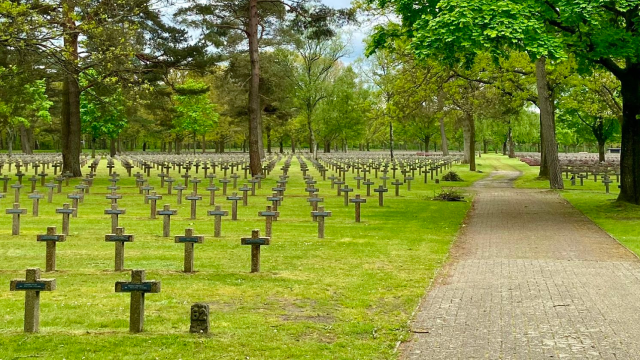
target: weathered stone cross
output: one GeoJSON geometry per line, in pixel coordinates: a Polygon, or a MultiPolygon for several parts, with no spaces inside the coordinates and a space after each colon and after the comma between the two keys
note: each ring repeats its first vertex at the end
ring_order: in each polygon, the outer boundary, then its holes
{"type": "Polygon", "coordinates": [[[148,281],[145,280],[145,270],[132,270],[131,281],[119,281],[115,283],[115,292],[127,292],[131,293],[130,310],[130,324],[129,328],[131,333],[139,333],[144,331],[144,316],[145,294],[148,293],[159,293],[161,289],[161,282],[152,280],[148,281]]]}
{"type": "Polygon", "coordinates": [[[124,271],[124,251],[125,243],[134,241],[134,235],[128,234],[124,234],[124,227],[117,227],[114,234],[109,234],[105,235],[105,242],[115,242],[115,271],[124,271]]]}
{"type": "Polygon", "coordinates": [[[241,238],[241,245],[251,245],[251,273],[255,273],[260,272],[260,247],[264,245],[270,245],[270,237],[260,237],[259,230],[253,230],[251,238],[241,238]]]}
{"type": "Polygon", "coordinates": [[[265,234],[268,238],[272,236],[272,222],[275,221],[280,214],[278,211],[273,211],[271,206],[267,206],[266,211],[257,212],[259,216],[261,216],[265,217],[266,221],[266,229],[265,234]]]}
{"type": "Polygon", "coordinates": [[[7,214],[12,214],[13,216],[12,227],[12,235],[19,235],[20,231],[20,219],[21,215],[27,214],[27,210],[25,209],[21,209],[19,203],[14,203],[13,208],[9,209],[5,209],[7,214]]]}
{"type": "Polygon", "coordinates": [[[170,205],[169,204],[165,204],[162,210],[158,211],[157,210],[157,215],[162,215],[163,217],[163,237],[169,237],[170,235],[170,217],[177,214],[177,210],[174,210],[170,209],[170,205]]]}
{"type": "Polygon", "coordinates": [[[204,242],[204,236],[198,235],[194,235],[194,231],[193,228],[186,228],[184,236],[175,236],[175,243],[182,243],[185,245],[184,258],[184,273],[190,273],[194,271],[194,247],[195,243],[200,244],[204,242]]]}
{"type": "Polygon", "coordinates": [[[40,291],[54,291],[56,288],[56,283],[55,279],[41,279],[40,276],[41,273],[39,268],[30,268],[26,270],[26,280],[16,279],[10,281],[10,291],[25,291],[25,301],[24,332],[29,333],[35,333],[39,331],[40,299],[40,291]]]}
{"type": "Polygon", "coordinates": [[[312,211],[311,214],[313,217],[317,219],[318,225],[318,238],[322,239],[324,236],[325,221],[325,217],[331,217],[331,211],[326,211],[325,212],[324,207],[320,206],[317,211],[312,211]]]}
{"type": "Polygon", "coordinates": [[[56,245],[58,242],[62,242],[66,241],[66,236],[63,234],[56,234],[56,227],[48,227],[46,235],[37,235],[37,242],[46,242],[46,272],[56,271],[56,245]]]}
{"type": "Polygon", "coordinates": [[[214,237],[220,237],[221,235],[221,217],[224,216],[228,216],[228,211],[225,211],[221,210],[221,206],[216,206],[214,210],[207,211],[209,216],[214,216],[214,237]]]}
{"type": "Polygon", "coordinates": [[[359,223],[360,222],[361,208],[361,204],[367,202],[367,200],[363,198],[361,198],[360,194],[356,194],[354,199],[349,200],[350,202],[355,204],[355,221],[359,223]]]}
{"type": "Polygon", "coordinates": [[[70,204],[66,203],[64,203],[62,208],[55,209],[56,213],[62,214],[62,233],[67,236],[69,235],[69,222],[70,216],[75,210],[76,209],[70,207],[70,204]]]}
{"type": "Polygon", "coordinates": [[[115,234],[118,227],[119,219],[119,215],[122,215],[126,213],[126,209],[118,209],[118,205],[116,204],[111,204],[111,208],[109,209],[104,210],[105,215],[111,215],[111,230],[113,234],[115,234]]]}

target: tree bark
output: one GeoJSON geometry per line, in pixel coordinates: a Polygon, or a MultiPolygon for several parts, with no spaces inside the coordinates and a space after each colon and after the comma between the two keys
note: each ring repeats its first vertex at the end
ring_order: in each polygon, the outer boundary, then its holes
{"type": "Polygon", "coordinates": [[[261,161],[264,149],[261,150],[262,139],[261,128],[261,104],[259,91],[260,75],[259,50],[258,35],[258,25],[259,21],[258,12],[258,0],[249,0],[249,18],[247,30],[251,68],[251,75],[249,93],[249,108],[250,122],[249,131],[249,146],[250,168],[252,176],[258,175],[262,174],[262,168],[261,161]]]}
{"type": "Polygon", "coordinates": [[[476,171],[475,152],[475,122],[473,114],[469,113],[465,113],[465,117],[463,120],[464,149],[465,163],[469,164],[470,171],[476,171]]]}
{"type": "Polygon", "coordinates": [[[279,150],[280,154],[283,154],[284,152],[284,144],[282,140],[280,140],[279,143],[279,150]]]}
{"type": "Polygon", "coordinates": [[[113,157],[116,155],[116,139],[114,138],[110,138],[110,142],[109,146],[110,152],[110,156],[113,157]]]}
{"type": "Polygon", "coordinates": [[[267,146],[267,153],[270,154],[272,153],[272,146],[271,131],[271,127],[269,126],[266,127],[267,146]]]}
{"type": "Polygon", "coordinates": [[[389,126],[390,144],[390,148],[389,146],[390,152],[390,156],[393,161],[394,157],[394,138],[393,125],[393,121],[389,121],[389,126]]]}
{"type": "Polygon", "coordinates": [[[315,134],[313,130],[312,123],[312,119],[310,111],[307,111],[307,125],[309,133],[309,147],[310,153],[313,159],[317,159],[316,155],[315,154],[316,143],[315,134]]]}
{"type": "Polygon", "coordinates": [[[544,146],[545,142],[543,129],[542,114],[540,116],[540,143],[539,147],[540,151],[540,161],[539,178],[549,178],[550,173],[548,164],[546,160],[546,154],[544,146]]]}
{"type": "Polygon", "coordinates": [[[549,92],[549,88],[546,70],[546,58],[541,56],[536,62],[536,73],[538,96],[538,105],[540,109],[541,127],[541,131],[543,142],[543,147],[546,164],[548,165],[550,186],[551,189],[563,189],[564,187],[558,154],[558,146],[556,140],[554,114],[554,110],[551,98],[549,92]]]}
{"type": "Polygon", "coordinates": [[[601,162],[602,163],[606,161],[605,149],[606,145],[606,141],[602,140],[598,140],[598,144],[599,162],[601,162]]]}
{"type": "Polygon", "coordinates": [[[509,158],[514,158],[516,157],[515,150],[515,145],[513,139],[513,132],[511,128],[509,130],[508,138],[509,154],[509,158]]]}
{"type": "Polygon", "coordinates": [[[64,33],[63,38],[63,43],[66,50],[67,70],[63,82],[61,128],[61,134],[63,165],[62,171],[71,173],[74,177],[78,177],[82,176],[80,164],[81,142],[80,99],[80,89],[78,81],[79,76],[77,68],[78,56],[78,45],[79,33],[76,29],[76,25],[74,20],[75,4],[70,0],[66,0],[63,9],[63,29],[64,33]]]}
{"type": "Polygon", "coordinates": [[[202,134],[202,153],[205,154],[206,152],[206,134],[202,134]]]}
{"type": "Polygon", "coordinates": [[[640,205],[640,119],[638,118],[640,114],[640,64],[629,64],[624,77],[620,78],[621,84],[621,92],[623,103],[622,137],[621,148],[621,161],[620,165],[621,177],[621,190],[618,199],[620,201],[632,203],[640,205]]]}
{"type": "Polygon", "coordinates": [[[34,145],[33,132],[33,128],[25,126],[24,124],[20,124],[20,131],[21,147],[23,154],[33,154],[34,145]]]}

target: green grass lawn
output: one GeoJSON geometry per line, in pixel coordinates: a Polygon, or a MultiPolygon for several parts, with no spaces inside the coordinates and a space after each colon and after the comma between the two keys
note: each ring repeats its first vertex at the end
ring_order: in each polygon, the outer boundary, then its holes
{"type": "MultiPolygon", "coordinates": [[[[53,212],[64,203],[70,187],[55,196],[53,203],[41,202],[40,218],[31,217],[31,202],[23,191],[21,205],[30,212],[22,218],[21,236],[11,236],[11,215],[0,214],[0,282],[4,288],[0,293],[0,359],[32,358],[63,359],[393,359],[396,343],[409,337],[407,322],[430,282],[442,264],[470,206],[470,202],[446,203],[429,200],[443,186],[414,180],[411,192],[403,191],[397,199],[390,188],[383,208],[378,207],[377,197],[370,197],[362,210],[362,224],[354,223],[354,206],[344,207],[342,198],[313,170],[326,209],[334,213],[326,222],[326,239],[317,239],[317,225],[312,221],[298,164],[294,157],[280,218],[273,226],[272,244],[262,248],[262,273],[250,274],[250,247],[240,245],[240,238],[248,236],[255,227],[264,231],[264,220],[256,215],[268,205],[265,199],[280,172],[273,172],[246,208],[239,204],[239,222],[223,219],[222,238],[213,238],[213,219],[206,216],[208,197],[198,204],[198,220],[189,220],[189,202],[177,206],[174,194],[159,201],[159,207],[167,202],[180,211],[172,220],[172,234],[183,234],[186,227],[194,227],[196,232],[205,236],[205,243],[195,247],[195,274],[182,274],[183,245],[175,244],[172,238],[161,238],[162,219],[148,220],[149,208],[122,167],[115,168],[124,177],[119,184],[125,197],[119,204],[128,211],[119,223],[137,238],[125,249],[125,268],[147,269],[147,279],[162,280],[162,293],[147,295],[145,332],[136,336],[128,333],[129,294],[114,293],[114,282],[130,279],[130,272],[114,272],[114,244],[104,242],[104,235],[110,232],[110,218],[102,212],[109,207],[105,162],[101,166],[91,192],[79,207],[79,218],[72,218],[68,240],[58,245],[58,271],[42,277],[57,278],[57,290],[41,294],[41,334],[27,335],[22,333],[24,293],[9,291],[9,279],[24,277],[26,267],[45,267],[45,245],[36,241],[36,235],[44,233],[47,226],[56,225],[61,231],[61,217],[53,212]],[[206,336],[188,334],[190,307],[195,302],[208,302],[211,313],[211,333],[206,336]]],[[[495,166],[488,160],[479,161],[482,173],[469,173],[462,165],[454,168],[467,181],[456,186],[466,186],[487,175],[495,166]]],[[[0,202],[8,209],[14,199],[11,193],[0,202]]],[[[230,211],[230,203],[218,194],[218,203],[230,211]]],[[[159,187],[156,170],[150,184],[159,187]]]]}

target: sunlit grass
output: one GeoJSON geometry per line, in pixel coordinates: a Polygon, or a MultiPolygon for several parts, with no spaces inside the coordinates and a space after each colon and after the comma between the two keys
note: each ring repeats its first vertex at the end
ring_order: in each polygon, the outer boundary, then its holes
{"type": "MultiPolygon", "coordinates": [[[[312,222],[299,167],[294,158],[280,219],[274,223],[272,245],[262,248],[262,273],[250,274],[250,248],[240,245],[240,237],[249,236],[253,228],[264,229],[264,220],[256,215],[268,204],[265,199],[274,185],[278,171],[270,176],[247,207],[239,206],[239,222],[223,219],[222,238],[213,238],[213,219],[206,216],[208,197],[198,203],[198,220],[189,220],[189,201],[176,206],[175,195],[165,197],[158,205],[168,203],[180,211],[172,220],[172,234],[182,234],[189,225],[205,237],[205,243],[195,247],[195,274],[182,274],[183,246],[161,237],[162,219],[148,220],[149,206],[144,204],[132,178],[119,165],[115,170],[123,175],[120,206],[128,211],[120,219],[127,232],[135,235],[135,242],[125,246],[125,268],[147,269],[147,279],[162,280],[162,293],[147,295],[145,333],[133,336],[128,333],[128,295],[114,292],[114,281],[130,278],[130,272],[114,273],[114,244],[104,242],[104,234],[110,232],[110,218],[102,213],[109,207],[105,162],[101,166],[91,192],[79,209],[79,218],[72,218],[68,241],[58,245],[58,272],[42,276],[57,278],[58,290],[41,295],[41,333],[37,335],[22,334],[24,293],[8,292],[9,279],[23,277],[27,267],[44,267],[45,245],[34,240],[51,225],[61,226],[61,217],[53,212],[65,202],[69,188],[56,195],[52,204],[42,201],[39,218],[31,218],[31,202],[22,194],[22,207],[29,208],[29,214],[22,219],[21,236],[10,236],[10,215],[0,215],[0,284],[6,284],[5,291],[0,291],[0,360],[26,357],[79,359],[83,358],[108,359],[299,359],[374,359],[395,358],[393,351],[397,341],[407,338],[407,321],[432,278],[443,263],[471,203],[432,202],[431,197],[449,183],[423,185],[421,179],[413,182],[411,192],[401,191],[401,197],[394,197],[392,188],[385,198],[385,208],[377,207],[377,197],[370,197],[362,209],[362,224],[354,223],[354,206],[344,207],[342,198],[313,170],[326,209],[334,213],[326,222],[326,239],[317,239],[317,224],[312,222]],[[207,336],[188,335],[190,306],[197,301],[210,303],[212,332],[207,336]]],[[[456,186],[466,186],[488,174],[494,166],[481,164],[484,173],[469,173],[462,165],[454,168],[466,181],[456,186]]],[[[230,204],[218,194],[218,203],[230,211],[230,204]]],[[[159,187],[159,178],[152,171],[151,186],[159,187]]],[[[5,199],[1,202],[8,208],[13,200],[5,199]]]]}

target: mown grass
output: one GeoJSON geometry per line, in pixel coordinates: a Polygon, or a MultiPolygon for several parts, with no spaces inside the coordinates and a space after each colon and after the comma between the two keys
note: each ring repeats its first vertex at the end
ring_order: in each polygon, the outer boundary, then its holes
{"type": "MultiPolygon", "coordinates": [[[[91,192],[80,206],[78,218],[72,218],[68,240],[58,245],[58,272],[42,275],[57,279],[58,290],[41,294],[41,334],[27,335],[22,333],[24,293],[8,291],[10,278],[24,278],[24,270],[29,267],[44,267],[46,245],[36,242],[36,235],[45,232],[47,226],[56,225],[61,231],[61,217],[53,212],[65,202],[69,187],[55,197],[53,203],[41,202],[40,218],[31,217],[31,202],[23,191],[21,205],[30,212],[22,218],[21,236],[10,236],[11,215],[0,215],[0,281],[5,287],[0,293],[0,359],[31,358],[64,359],[393,359],[395,343],[408,337],[407,322],[426,288],[442,264],[470,206],[470,202],[446,203],[429,200],[443,186],[414,180],[411,192],[401,191],[401,197],[395,198],[391,188],[383,208],[377,206],[377,197],[370,197],[362,210],[362,224],[354,223],[354,206],[344,207],[342,198],[313,170],[326,209],[334,213],[326,222],[326,239],[317,239],[317,225],[312,221],[298,164],[294,158],[280,218],[273,226],[272,245],[262,248],[262,273],[250,274],[250,248],[240,245],[240,237],[249,236],[253,228],[264,229],[264,220],[256,216],[267,204],[265,198],[275,184],[279,170],[270,175],[256,197],[250,197],[248,207],[239,206],[239,221],[223,220],[222,238],[213,238],[213,219],[206,217],[207,199],[198,204],[198,220],[189,220],[189,202],[177,206],[174,194],[159,201],[159,207],[167,203],[180,210],[172,220],[172,234],[182,234],[187,226],[206,236],[204,244],[195,246],[195,274],[182,274],[183,246],[161,236],[162,219],[148,220],[149,208],[124,170],[119,165],[115,170],[123,176],[120,184],[124,198],[118,204],[127,211],[119,223],[136,236],[134,243],[125,245],[125,268],[147,269],[147,279],[162,280],[162,293],[147,295],[145,332],[137,335],[128,334],[128,294],[114,293],[114,282],[130,278],[130,272],[113,272],[114,244],[104,242],[104,234],[110,233],[110,218],[102,212],[109,207],[105,162],[101,166],[91,192]],[[209,302],[211,314],[211,333],[205,336],[188,334],[190,305],[197,302],[209,302]]],[[[466,181],[456,186],[466,186],[487,175],[493,167],[484,164],[479,167],[484,173],[469,173],[462,165],[454,168],[466,181]]],[[[13,203],[12,194],[1,201],[6,209],[13,203]]],[[[218,203],[229,210],[231,205],[218,194],[218,203]]],[[[152,170],[151,185],[159,187],[159,179],[152,170]]],[[[347,182],[353,187],[355,182],[350,174],[347,182]]]]}

